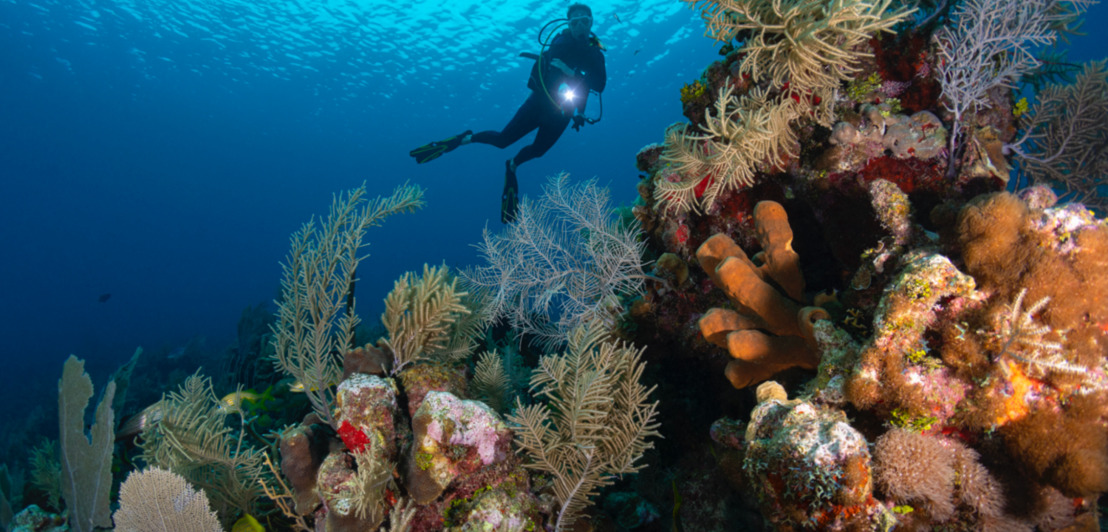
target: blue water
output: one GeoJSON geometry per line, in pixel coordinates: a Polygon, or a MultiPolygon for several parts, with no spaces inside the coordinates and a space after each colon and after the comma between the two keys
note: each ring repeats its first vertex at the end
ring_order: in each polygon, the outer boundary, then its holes
{"type": "MultiPolygon", "coordinates": [[[[531,138],[502,151],[483,145],[469,146],[423,166],[408,157],[409,149],[463,130],[501,129],[526,97],[530,62],[517,54],[538,51],[537,31],[548,21],[564,16],[565,2],[478,1],[422,2],[316,1],[0,0],[0,339],[0,402],[18,407],[53,402],[63,361],[71,353],[86,360],[97,386],[140,345],[150,354],[171,350],[199,336],[213,353],[233,343],[239,314],[246,307],[276,298],[290,234],[314,215],[326,214],[332,194],[366,183],[371,196],[386,194],[405,180],[426,188],[426,209],[392,218],[368,235],[368,257],[359,269],[358,310],[365,321],[378,321],[384,297],[398,276],[425,263],[463,265],[478,261],[474,248],[484,227],[499,229],[499,199],[505,161],[531,138]]],[[[660,141],[665,126],[681,119],[679,89],[718,56],[697,14],[677,1],[593,1],[594,29],[606,46],[609,77],[601,123],[567,133],[545,157],[520,167],[521,193],[535,197],[548,176],[567,170],[576,179],[598,178],[621,204],[633,201],[637,179],[633,156],[643,145],[660,141]]],[[[593,99],[587,113],[594,117],[599,108],[593,99]]]]}
{"type": "MultiPolygon", "coordinates": [[[[150,353],[167,352],[199,337],[212,353],[233,343],[241,309],[276,298],[290,234],[314,215],[325,214],[333,194],[366,182],[371,195],[386,194],[406,180],[426,188],[426,209],[392,218],[368,235],[369,255],[359,270],[358,309],[365,321],[378,321],[382,300],[399,274],[429,264],[469,265],[478,259],[473,247],[486,226],[496,231],[504,163],[525,141],[503,151],[484,145],[469,146],[426,165],[415,165],[407,152],[415,146],[465,130],[500,129],[524,99],[530,62],[517,53],[538,51],[537,32],[547,21],[563,16],[567,2],[499,0],[432,2],[228,0],[224,1],[0,0],[0,363],[0,399],[8,412],[24,413],[30,405],[53,403],[63,360],[71,353],[87,360],[97,386],[140,345],[150,353]]],[[[672,0],[592,0],[596,32],[607,47],[608,82],[601,123],[565,135],[545,157],[520,167],[521,193],[535,197],[548,176],[566,170],[576,179],[595,178],[612,189],[616,203],[629,203],[635,196],[634,154],[645,144],[661,141],[665,126],[682,119],[678,91],[718,55],[697,13],[672,0]]],[[[1089,12],[1088,36],[1073,39],[1072,60],[1104,58],[1107,8],[1099,4],[1089,12]]],[[[588,115],[599,111],[593,99],[588,115]]]]}

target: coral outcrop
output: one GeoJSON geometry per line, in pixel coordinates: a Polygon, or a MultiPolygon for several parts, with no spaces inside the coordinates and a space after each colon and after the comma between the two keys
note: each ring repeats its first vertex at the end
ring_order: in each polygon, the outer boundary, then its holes
{"type": "Polygon", "coordinates": [[[505,461],[510,453],[512,432],[494,411],[481,402],[462,400],[446,392],[430,392],[412,418],[413,444],[405,460],[404,486],[417,503],[425,504],[437,498],[459,476],[472,474],[478,470],[505,461]]]}
{"type": "Polygon", "coordinates": [[[775,382],[769,380],[758,387],[758,406],[754,409],[741,442],[731,439],[729,444],[740,448],[744,455],[743,472],[767,520],[778,528],[801,527],[824,530],[878,529],[895,521],[886,508],[872,497],[873,486],[871,457],[865,437],[850,425],[844,413],[802,400],[789,400],[783,388],[775,382]]]}

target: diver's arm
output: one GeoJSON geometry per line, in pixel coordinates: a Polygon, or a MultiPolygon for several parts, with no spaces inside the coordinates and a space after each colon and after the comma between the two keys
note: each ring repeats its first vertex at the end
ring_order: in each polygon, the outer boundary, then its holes
{"type": "Polygon", "coordinates": [[[571,77],[576,77],[576,72],[567,65],[559,58],[556,57],[551,60],[550,65],[562,71],[566,76],[571,77]]]}

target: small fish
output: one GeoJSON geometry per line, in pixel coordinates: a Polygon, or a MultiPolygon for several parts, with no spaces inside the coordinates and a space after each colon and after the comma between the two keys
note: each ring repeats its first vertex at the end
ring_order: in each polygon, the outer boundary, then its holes
{"type": "Polygon", "coordinates": [[[261,400],[262,396],[254,392],[242,391],[238,391],[225,395],[220,401],[219,410],[225,414],[236,413],[241,411],[242,400],[247,400],[253,402],[261,400]]]}
{"type": "Polygon", "coordinates": [[[247,514],[234,523],[231,532],[265,532],[265,529],[251,514],[247,514]]]}
{"type": "Polygon", "coordinates": [[[162,402],[158,401],[144,409],[121,424],[116,431],[115,436],[116,441],[124,440],[135,437],[149,427],[161,420],[164,415],[164,407],[162,402]]]}
{"type": "Polygon", "coordinates": [[[618,23],[622,23],[621,19],[619,18],[618,14],[613,14],[613,15],[615,19],[618,23]]]}
{"type": "Polygon", "coordinates": [[[183,357],[186,353],[187,350],[185,346],[182,345],[177,347],[168,353],[166,356],[167,359],[174,360],[183,357]]]}
{"type": "Polygon", "coordinates": [[[101,294],[98,298],[98,302],[100,303],[104,303],[108,301],[111,297],[112,293],[103,293],[105,294],[101,294]]]}
{"type": "MultiPolygon", "coordinates": [[[[305,393],[309,388],[300,380],[298,380],[290,386],[289,391],[295,393],[305,393]]],[[[332,387],[337,385],[337,382],[329,382],[327,387],[332,387]]],[[[312,392],[318,391],[318,387],[313,386],[311,389],[312,392]]]]}

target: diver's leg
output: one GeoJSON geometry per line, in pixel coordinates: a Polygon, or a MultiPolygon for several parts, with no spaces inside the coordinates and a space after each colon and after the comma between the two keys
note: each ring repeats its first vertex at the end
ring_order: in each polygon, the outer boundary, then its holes
{"type": "Polygon", "coordinates": [[[533,142],[522,148],[513,160],[515,167],[528,161],[542,156],[553,146],[563,133],[569,124],[569,119],[560,115],[549,117],[538,127],[538,132],[533,142]]]}
{"type": "Polygon", "coordinates": [[[510,223],[515,220],[518,212],[518,184],[516,176],[516,172],[518,165],[541,156],[552,147],[564,131],[568,125],[569,119],[559,115],[548,115],[538,128],[538,133],[533,143],[522,148],[516,156],[506,162],[506,172],[504,189],[502,193],[501,216],[502,223],[510,223]]]}
{"type": "MultiPolygon", "coordinates": [[[[518,192],[518,182],[516,176],[517,156],[505,162],[505,178],[501,201],[501,222],[505,224],[513,222],[517,217],[519,205],[518,192]]],[[[541,131],[542,123],[542,109],[539,105],[536,94],[532,93],[505,130],[507,132],[513,129],[513,125],[517,125],[515,131],[522,132],[506,145],[513,143],[523,135],[537,128],[541,131]]]]}
{"type": "Polygon", "coordinates": [[[522,137],[540,126],[539,115],[534,93],[524,102],[510,121],[501,131],[488,130],[473,134],[471,140],[473,142],[491,145],[503,149],[518,141],[522,137]]]}

